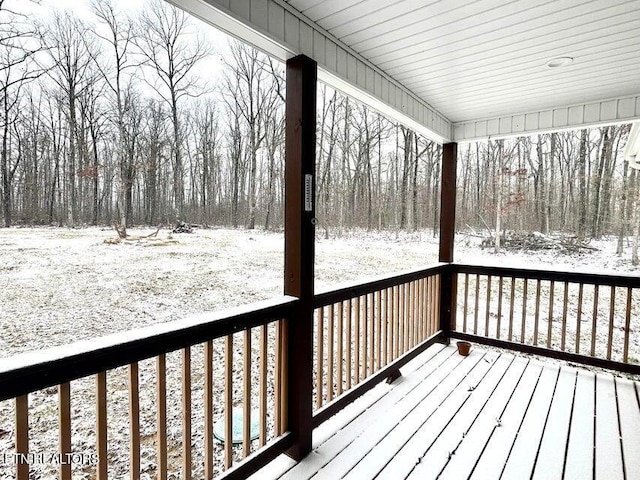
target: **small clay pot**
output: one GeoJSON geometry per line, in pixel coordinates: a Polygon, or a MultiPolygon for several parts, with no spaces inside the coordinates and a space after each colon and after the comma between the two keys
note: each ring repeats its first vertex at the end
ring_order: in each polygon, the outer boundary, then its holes
{"type": "Polygon", "coordinates": [[[466,341],[458,341],[457,344],[458,353],[463,356],[468,356],[470,352],[471,347],[471,343],[466,341]]]}

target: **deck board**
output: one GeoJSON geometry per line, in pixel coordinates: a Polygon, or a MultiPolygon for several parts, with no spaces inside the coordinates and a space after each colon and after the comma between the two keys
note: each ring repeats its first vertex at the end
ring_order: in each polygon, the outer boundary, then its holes
{"type": "Polygon", "coordinates": [[[392,386],[388,386],[388,393],[359,415],[352,421],[337,432],[321,445],[313,450],[311,454],[282,477],[285,480],[303,480],[315,475],[351,444],[362,432],[375,423],[381,413],[389,411],[396,403],[404,398],[409,392],[428,381],[437,383],[461,361],[454,355],[451,349],[443,349],[437,355],[414,372],[408,377],[402,377],[392,386]]]}
{"type": "Polygon", "coordinates": [[[595,375],[590,371],[578,370],[577,376],[573,407],[565,465],[564,480],[593,480],[594,426],[595,404],[595,375]]]}
{"type": "Polygon", "coordinates": [[[540,443],[559,374],[559,369],[556,365],[544,368],[538,384],[514,442],[508,458],[501,478],[513,479],[520,478],[530,478],[532,473],[537,453],[540,443]]]}
{"type": "Polygon", "coordinates": [[[595,455],[595,480],[608,480],[614,478],[623,478],[622,452],[621,448],[614,383],[611,375],[597,373],[596,378],[596,390],[595,455]]]}
{"type": "Polygon", "coordinates": [[[616,379],[617,400],[619,412],[621,430],[623,442],[622,441],[626,474],[626,479],[640,479],[640,409],[633,383],[626,379],[616,379]]]}
{"type": "Polygon", "coordinates": [[[462,463],[468,463],[472,469],[470,479],[475,480],[498,480],[510,452],[510,447],[513,443],[520,427],[521,421],[525,414],[542,372],[542,365],[536,362],[529,362],[522,379],[509,402],[507,407],[502,415],[500,425],[495,424],[489,433],[489,440],[483,444],[476,463],[463,461],[461,454],[456,460],[462,463]]]}
{"type": "Polygon", "coordinates": [[[575,370],[562,367],[560,373],[542,439],[534,468],[533,480],[545,480],[554,478],[561,479],[563,474],[567,442],[568,438],[576,380],[576,374],[575,370]]]}
{"type": "MultiPolygon", "coordinates": [[[[519,362],[514,366],[514,358],[503,355],[496,361],[496,365],[475,390],[470,393],[469,399],[450,421],[446,429],[437,436],[433,445],[424,455],[408,478],[415,480],[421,479],[428,480],[435,480],[451,460],[457,453],[457,449],[465,440],[466,433],[474,426],[480,414],[485,410],[500,387],[507,391],[514,388],[509,384],[515,383],[519,379],[526,364],[519,362]]],[[[512,392],[502,392],[504,396],[509,396],[512,392]]],[[[442,478],[456,478],[446,476],[442,478]]]]}
{"type": "MultiPolygon", "coordinates": [[[[451,450],[452,455],[439,473],[440,478],[468,478],[474,466],[474,462],[468,462],[468,458],[478,459],[491,433],[502,421],[502,416],[517,387],[522,379],[529,363],[526,359],[517,358],[510,365],[507,371],[483,406],[477,402],[469,407],[478,409],[476,417],[469,425],[463,424],[459,425],[462,431],[457,445],[451,450]]],[[[425,478],[437,478],[431,474],[425,473],[425,478]]],[[[437,473],[433,468],[433,474],[437,473]]]]}
{"type": "Polygon", "coordinates": [[[403,369],[403,377],[390,385],[380,384],[323,424],[314,431],[313,452],[298,465],[283,456],[250,478],[257,480],[281,478],[290,480],[321,479],[377,480],[410,478],[423,479],[519,480],[524,478],[582,480],[623,480],[640,479],[640,383],[555,362],[543,362],[506,351],[474,349],[469,357],[459,357],[454,347],[437,345],[430,348],[403,369]]]}
{"type": "Polygon", "coordinates": [[[503,362],[498,363],[499,358],[489,361],[484,357],[478,364],[479,368],[472,370],[466,382],[461,384],[462,388],[458,388],[452,392],[439,407],[436,414],[430,416],[428,420],[421,426],[411,438],[405,438],[404,444],[401,449],[382,470],[377,478],[381,480],[403,478],[409,475],[424,454],[426,448],[432,445],[445,430],[450,421],[463,406],[470,396],[478,387],[483,379],[492,371],[494,366],[502,364],[503,362]]]}
{"type": "Polygon", "coordinates": [[[376,444],[365,453],[361,460],[345,477],[351,479],[367,478],[375,476],[397,456],[397,452],[428,422],[446,408],[445,404],[464,381],[468,385],[469,379],[474,378],[473,375],[480,375],[487,371],[490,364],[484,361],[485,355],[478,352],[466,358],[463,364],[466,369],[458,369],[446,377],[431,394],[429,401],[420,408],[415,408],[397,422],[395,416],[384,422],[386,432],[384,436],[376,438],[376,444]]]}
{"type": "Polygon", "coordinates": [[[469,358],[462,360],[460,356],[452,356],[449,362],[455,364],[454,370],[449,370],[449,375],[444,371],[438,371],[426,378],[423,382],[379,416],[367,430],[364,434],[360,435],[348,446],[341,451],[330,463],[320,470],[315,478],[319,480],[340,478],[347,474],[375,445],[387,436],[394,428],[400,422],[413,412],[424,400],[429,399],[429,403],[437,405],[439,400],[437,393],[449,388],[453,391],[459,382],[463,381],[476,364],[469,358]]]}

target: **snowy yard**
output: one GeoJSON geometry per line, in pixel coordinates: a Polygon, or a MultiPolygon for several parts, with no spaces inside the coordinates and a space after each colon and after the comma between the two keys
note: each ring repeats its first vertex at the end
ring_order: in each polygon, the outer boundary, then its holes
{"type": "MultiPolygon", "coordinates": [[[[92,228],[74,230],[49,228],[0,229],[0,287],[2,302],[0,313],[0,358],[16,354],[184,317],[194,313],[216,310],[278,296],[282,293],[283,233],[222,229],[198,230],[192,234],[177,234],[165,246],[148,246],[144,243],[111,245],[103,242],[116,236],[112,230],[92,228]]],[[[383,232],[379,233],[351,232],[338,238],[317,237],[316,258],[316,291],[325,290],[340,284],[427,266],[437,260],[438,244],[430,232],[406,233],[383,232]]],[[[599,250],[583,256],[564,256],[550,252],[493,254],[491,250],[480,250],[478,238],[458,235],[455,260],[460,262],[617,273],[632,272],[629,251],[620,259],[615,254],[615,240],[592,243],[599,250]]],[[[124,478],[128,469],[126,447],[128,443],[126,369],[118,369],[108,374],[110,478],[124,478]]],[[[72,382],[73,451],[95,452],[95,387],[92,378],[72,382]]],[[[155,466],[154,433],[154,397],[155,373],[153,361],[140,362],[140,387],[143,478],[153,478],[155,466]]],[[[46,452],[55,450],[57,432],[56,415],[57,395],[54,387],[31,395],[32,451],[46,452]]],[[[171,478],[178,478],[181,434],[180,352],[168,355],[168,429],[171,478]]],[[[193,411],[194,475],[202,476],[202,346],[192,348],[193,411]]],[[[0,453],[13,450],[13,402],[0,402],[0,453]]],[[[222,395],[222,365],[215,365],[216,395],[222,395]]],[[[73,478],[91,478],[91,468],[81,469],[76,465],[73,478]]],[[[52,473],[51,466],[41,466],[35,469],[43,479],[52,473]]],[[[0,464],[0,479],[12,478],[8,466],[0,464]]],[[[234,381],[234,399],[238,402],[242,397],[240,382],[234,381]]],[[[216,340],[215,353],[221,356],[222,344],[216,340]]],[[[216,403],[215,415],[221,415],[222,403],[216,403]]],[[[236,343],[233,348],[241,356],[242,344],[236,343]]],[[[152,230],[140,230],[131,234],[148,234],[152,230]]],[[[168,238],[165,230],[158,236],[168,238]]]]}
{"type": "MultiPolygon", "coordinates": [[[[0,314],[0,358],[27,351],[180,318],[195,313],[221,309],[270,298],[282,294],[283,237],[281,233],[222,229],[198,230],[193,234],[177,234],[172,237],[177,243],[164,246],[144,246],[132,244],[109,245],[102,242],[115,236],[114,230],[91,228],[83,229],[18,228],[0,230],[0,288],[2,303],[0,314]]],[[[354,232],[326,240],[318,234],[316,250],[316,291],[328,289],[339,284],[421,267],[437,261],[437,241],[430,232],[406,233],[383,232],[379,233],[354,232]]],[[[589,255],[571,256],[558,255],[551,252],[493,254],[490,249],[480,250],[478,238],[459,235],[456,250],[456,262],[549,268],[572,271],[633,272],[627,251],[621,259],[615,255],[615,240],[591,243],[600,250],[589,255]]],[[[160,231],[159,236],[166,237],[168,233],[160,231]]],[[[131,233],[151,233],[143,230],[131,233]]]]}

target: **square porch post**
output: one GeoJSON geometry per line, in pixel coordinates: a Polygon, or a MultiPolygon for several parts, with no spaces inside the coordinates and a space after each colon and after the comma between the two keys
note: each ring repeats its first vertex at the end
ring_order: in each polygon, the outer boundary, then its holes
{"type": "Polygon", "coordinates": [[[286,69],[285,167],[285,250],[284,293],[299,298],[298,308],[293,317],[287,320],[287,403],[288,407],[287,430],[291,432],[294,444],[286,453],[298,461],[311,451],[312,443],[313,336],[313,324],[315,213],[315,162],[317,63],[303,54],[287,60],[286,69]]]}
{"type": "MultiPolygon", "coordinates": [[[[441,197],[440,220],[439,262],[453,263],[454,254],[455,222],[456,195],[457,143],[448,143],[443,145],[443,151],[441,175],[441,197]]],[[[455,328],[455,315],[457,284],[457,276],[453,274],[451,267],[442,276],[440,292],[440,329],[448,336],[450,331],[455,328]]]]}

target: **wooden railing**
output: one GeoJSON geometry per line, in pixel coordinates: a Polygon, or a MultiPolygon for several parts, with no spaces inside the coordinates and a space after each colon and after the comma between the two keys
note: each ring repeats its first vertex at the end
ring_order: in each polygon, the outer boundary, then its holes
{"type": "MultiPolygon", "coordinates": [[[[25,480],[34,476],[66,480],[83,475],[98,479],[151,476],[160,479],[172,478],[244,478],[293,446],[295,439],[287,430],[288,382],[295,381],[296,367],[289,368],[288,322],[296,321],[301,301],[291,296],[217,314],[207,314],[29,354],[24,354],[0,361],[0,452],[16,452],[0,460],[0,476],[25,480]]],[[[440,283],[447,264],[440,265],[325,292],[314,296],[315,320],[315,360],[314,405],[313,425],[317,425],[391,374],[438,339],[440,308],[440,283]]]]}
{"type": "Polygon", "coordinates": [[[439,264],[429,268],[372,281],[362,284],[348,286],[316,296],[314,304],[314,390],[315,424],[320,423],[341,408],[351,399],[359,395],[399,368],[411,358],[435,341],[439,331],[440,299],[440,285],[442,273],[448,268],[446,264],[439,264]]]}
{"type": "MultiPolygon", "coordinates": [[[[296,366],[289,366],[288,356],[295,339],[288,337],[289,322],[296,321],[301,302],[291,296],[215,315],[209,314],[10,358],[0,362],[0,453],[0,476],[25,480],[31,477],[70,479],[76,474],[96,478],[141,478],[142,473],[157,478],[243,478],[294,446],[296,439],[287,429],[288,402],[293,402],[289,388],[296,379],[296,366]]],[[[640,374],[639,277],[615,276],[450,264],[439,265],[318,294],[314,298],[313,385],[306,386],[315,406],[310,423],[317,426],[380,381],[398,376],[400,368],[434,342],[453,337],[640,374]]]]}
{"type": "MultiPolygon", "coordinates": [[[[0,367],[0,444],[3,457],[0,463],[0,477],[26,480],[32,477],[70,479],[74,474],[99,478],[140,478],[142,473],[161,479],[176,475],[180,478],[211,478],[248,456],[259,457],[262,465],[286,450],[291,443],[286,433],[286,386],[282,319],[290,318],[297,299],[287,297],[216,315],[209,314],[52,349],[39,353],[25,354],[3,361],[0,367]],[[241,425],[233,425],[233,412],[242,413],[241,425]],[[240,432],[237,447],[232,444],[232,428],[240,432]],[[214,422],[222,420],[222,428],[214,433],[214,422]],[[255,439],[252,424],[256,424],[255,439]]],[[[232,476],[242,478],[255,469],[241,463],[232,476]]]]}
{"type": "Polygon", "coordinates": [[[452,266],[457,277],[457,295],[455,323],[456,336],[478,340],[485,339],[485,343],[579,361],[583,363],[637,373],[640,362],[640,278],[632,276],[587,274],[528,269],[459,265],[452,266]]]}

